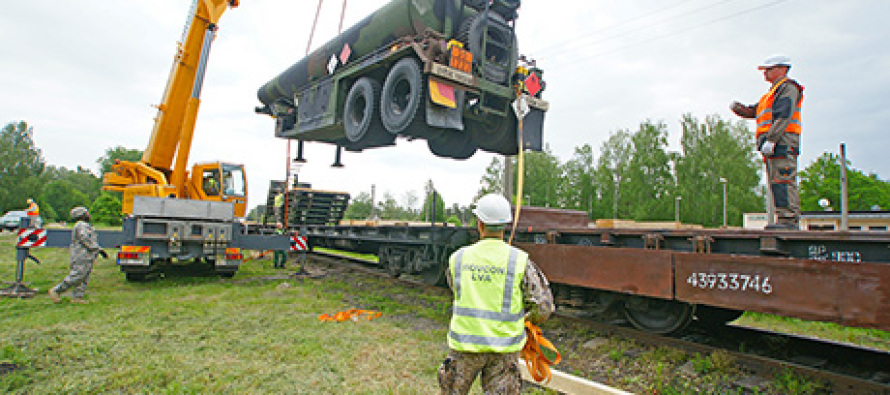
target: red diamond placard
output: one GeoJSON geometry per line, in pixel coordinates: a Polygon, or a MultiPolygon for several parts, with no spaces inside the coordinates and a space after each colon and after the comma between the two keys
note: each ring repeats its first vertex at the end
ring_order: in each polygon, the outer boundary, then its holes
{"type": "Polygon", "coordinates": [[[341,51],[340,56],[340,60],[341,64],[346,64],[352,52],[350,47],[348,43],[345,43],[342,50],[341,51]]]}
{"type": "Polygon", "coordinates": [[[528,91],[531,96],[535,96],[541,89],[541,81],[537,74],[538,73],[531,73],[525,80],[525,84],[528,91]]]}

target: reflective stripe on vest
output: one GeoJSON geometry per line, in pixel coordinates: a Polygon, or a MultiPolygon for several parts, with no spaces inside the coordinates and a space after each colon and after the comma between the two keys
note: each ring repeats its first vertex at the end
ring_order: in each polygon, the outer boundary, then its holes
{"type": "Polygon", "coordinates": [[[791,115],[790,120],[785,132],[797,134],[801,134],[801,105],[803,98],[803,90],[800,86],[786,77],[781,80],[773,86],[767,94],[762,97],[757,106],[757,113],[756,117],[757,121],[756,136],[758,136],[769,131],[773,122],[772,108],[775,100],[775,91],[786,82],[791,82],[798,86],[799,90],[799,98],[791,115]]]}
{"type": "Polygon", "coordinates": [[[450,266],[455,297],[452,320],[448,337],[449,347],[459,351],[482,352],[508,352],[519,351],[525,343],[524,312],[521,292],[516,286],[524,276],[528,260],[527,254],[507,245],[500,240],[484,240],[474,246],[462,248],[455,253],[450,266]],[[509,256],[505,266],[501,260],[508,250],[509,256]],[[504,280],[496,282],[491,280],[500,280],[502,275],[504,280]]]}

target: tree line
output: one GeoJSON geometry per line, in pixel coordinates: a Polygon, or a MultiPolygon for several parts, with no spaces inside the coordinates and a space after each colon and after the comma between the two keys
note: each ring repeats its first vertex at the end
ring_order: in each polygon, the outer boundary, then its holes
{"type": "MultiPolygon", "coordinates": [[[[542,152],[525,153],[523,204],[586,211],[591,219],[612,218],[646,221],[670,221],[678,217],[683,222],[712,227],[722,225],[724,184],[726,189],[728,225],[740,226],[744,212],[764,212],[766,208],[765,188],[761,183],[763,167],[755,150],[753,134],[744,121],[728,122],[713,114],[701,120],[687,113],[680,120],[682,131],[679,152],[668,151],[667,124],[646,119],[636,130],[613,131],[596,153],[590,144],[579,145],[567,161],[561,162],[548,147],[542,152]]],[[[33,141],[33,128],[23,121],[7,124],[0,132],[0,212],[25,209],[27,198],[33,198],[41,206],[41,215],[48,221],[68,221],[69,210],[78,205],[88,207],[95,221],[115,225],[120,224],[121,197],[119,193],[102,191],[101,178],[82,166],[72,169],[62,166],[48,165],[33,141]]],[[[387,220],[448,222],[455,224],[472,224],[471,204],[445,203],[431,179],[423,187],[423,195],[408,190],[399,200],[388,191],[374,203],[369,192],[362,192],[352,198],[345,219],[366,219],[374,217],[387,220]]],[[[831,153],[825,153],[799,172],[801,209],[807,211],[822,210],[818,200],[828,199],[836,210],[840,205],[840,157],[831,153]]],[[[890,183],[854,168],[848,160],[849,210],[890,209],[890,183]]],[[[476,198],[486,193],[502,193],[504,159],[496,156],[483,172],[476,198]]],[[[139,161],[143,152],[118,146],[108,149],[97,161],[101,174],[110,171],[115,160],[139,161]]]]}
{"type": "MultiPolygon", "coordinates": [[[[102,191],[102,180],[90,170],[81,166],[74,169],[47,164],[40,149],[35,146],[33,139],[34,129],[24,121],[8,123],[0,132],[0,212],[25,209],[29,198],[34,199],[40,207],[40,213],[45,222],[70,221],[69,212],[74,206],[83,206],[89,208],[93,221],[118,226],[121,222],[121,193],[102,191]]],[[[103,173],[109,171],[115,160],[137,160],[141,158],[142,151],[116,147],[108,149],[102,157],[97,160],[103,173]]]]}
{"type": "MultiPolygon", "coordinates": [[[[644,221],[679,221],[713,227],[723,225],[723,203],[725,186],[727,225],[741,226],[745,212],[766,212],[766,186],[761,184],[764,168],[760,155],[756,152],[754,135],[744,121],[728,122],[713,114],[701,120],[687,113],[680,119],[681,133],[679,152],[668,151],[667,126],[664,122],[643,121],[636,130],[617,130],[599,148],[598,157],[589,143],[576,147],[571,158],[563,164],[547,147],[543,152],[525,153],[523,204],[586,211],[591,219],[611,218],[644,221]]],[[[817,200],[826,198],[833,202],[840,202],[840,160],[835,154],[825,153],[799,173],[801,209],[805,211],[821,210],[817,200]]],[[[849,206],[851,210],[869,210],[877,207],[890,208],[890,183],[851,167],[848,160],[849,206]]],[[[494,158],[482,176],[477,197],[489,192],[502,193],[503,159],[494,158]]]]}

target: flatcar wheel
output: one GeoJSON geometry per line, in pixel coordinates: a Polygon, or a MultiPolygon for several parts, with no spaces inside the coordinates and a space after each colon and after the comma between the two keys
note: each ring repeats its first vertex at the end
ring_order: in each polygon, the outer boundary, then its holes
{"type": "Polygon", "coordinates": [[[695,305],[674,301],[635,296],[631,296],[625,303],[625,316],[632,325],[638,329],[662,335],[675,334],[683,331],[692,321],[695,311],[695,305]]]}
{"type": "Polygon", "coordinates": [[[444,285],[446,282],[446,276],[445,265],[435,264],[434,265],[420,273],[421,278],[424,283],[430,285],[438,286],[439,285],[444,285]]]}
{"type": "Polygon", "coordinates": [[[741,317],[744,311],[723,308],[711,306],[700,305],[696,307],[695,315],[697,324],[707,328],[719,327],[724,325],[741,317]]]}

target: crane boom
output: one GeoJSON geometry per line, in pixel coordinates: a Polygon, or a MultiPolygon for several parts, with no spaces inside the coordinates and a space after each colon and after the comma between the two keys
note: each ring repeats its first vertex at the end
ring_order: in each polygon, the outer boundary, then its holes
{"type": "Polygon", "coordinates": [[[194,122],[200,100],[199,96],[211,43],[217,29],[216,25],[227,6],[236,7],[239,1],[223,0],[195,0],[175,56],[173,64],[161,102],[158,106],[158,112],[147,148],[144,152],[142,162],[154,168],[167,172],[175,169],[172,167],[174,154],[177,158],[177,165],[181,160],[183,172],[188,158],[194,122]]]}
{"type": "Polygon", "coordinates": [[[237,165],[210,164],[194,165],[190,180],[187,168],[203,82],[211,45],[216,33],[218,21],[227,9],[239,6],[241,0],[193,0],[181,39],[178,43],[171,69],[158,110],[148,144],[139,163],[123,161],[115,164],[112,171],[103,176],[103,189],[124,192],[123,211],[126,215],[132,212],[133,196],[176,197],[203,200],[235,201],[237,215],[242,216],[246,205],[246,189],[232,186],[245,186],[243,166],[237,165]],[[240,180],[230,179],[240,176],[240,180]]]}

